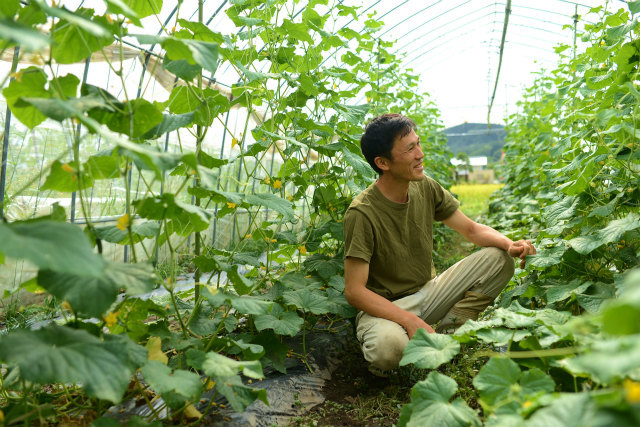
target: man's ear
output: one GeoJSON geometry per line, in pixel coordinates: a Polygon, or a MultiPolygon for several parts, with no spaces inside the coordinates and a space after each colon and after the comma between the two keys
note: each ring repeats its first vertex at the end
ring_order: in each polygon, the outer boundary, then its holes
{"type": "Polygon", "coordinates": [[[387,158],[380,156],[374,158],[374,162],[379,169],[383,171],[385,171],[389,169],[389,161],[387,158]]]}

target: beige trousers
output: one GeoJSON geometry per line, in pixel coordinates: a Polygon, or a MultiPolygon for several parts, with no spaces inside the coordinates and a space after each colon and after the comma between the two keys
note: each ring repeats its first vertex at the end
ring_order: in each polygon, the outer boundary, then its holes
{"type": "MultiPolygon", "coordinates": [[[[439,321],[437,332],[447,332],[460,326],[468,319],[476,320],[478,315],[482,311],[496,298],[514,274],[514,261],[504,250],[493,248],[485,248],[460,261],[427,283],[415,293],[394,301],[395,305],[420,317],[427,323],[432,325],[439,321]]],[[[369,315],[363,312],[359,312],[356,319],[357,333],[365,359],[370,362],[372,371],[384,371],[397,368],[404,349],[409,340],[408,336],[404,328],[395,322],[369,315]]]]}

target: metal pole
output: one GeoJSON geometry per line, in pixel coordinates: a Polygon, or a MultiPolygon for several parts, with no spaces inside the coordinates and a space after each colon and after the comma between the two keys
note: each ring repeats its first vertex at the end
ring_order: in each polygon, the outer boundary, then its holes
{"type": "MultiPolygon", "coordinates": [[[[70,222],[73,223],[75,222],[75,215],[76,207],[77,191],[73,191],[71,199],[70,218],[70,222]]],[[[85,66],[83,76],[82,85],[86,84],[90,62],[90,55],[85,61],[85,66]]],[[[78,123],[76,129],[76,136],[79,140],[81,129],[81,123],[78,123]]]]}
{"type": "Polygon", "coordinates": [[[488,109],[487,118],[487,124],[490,125],[490,115],[498,85],[499,78],[502,62],[504,51],[504,46],[506,37],[506,33],[508,25],[509,17],[511,13],[511,0],[508,0],[505,10],[505,17],[500,48],[500,52],[496,77],[493,93],[491,97],[488,109]]]}
{"type": "MultiPolygon", "coordinates": [[[[5,196],[6,174],[10,132],[11,116],[11,110],[7,104],[5,119],[5,126],[3,138],[2,161],[0,179],[0,219],[4,220],[4,202],[5,196]]],[[[14,53],[11,71],[12,76],[16,72],[18,63],[20,49],[17,45],[14,49],[14,53]]],[[[10,81],[14,80],[13,76],[10,81]]]]}
{"type": "MultiPolygon", "coordinates": [[[[227,113],[224,126],[221,146],[220,157],[222,159],[224,155],[225,142],[227,133],[228,126],[227,128],[230,113],[230,109],[227,113]]],[[[217,223],[218,203],[216,203],[214,211],[214,221],[212,235],[211,246],[214,246],[216,239],[217,227],[217,223]]],[[[218,176],[217,189],[220,189],[220,181],[222,169],[221,165],[218,176]]]]}
{"type": "Polygon", "coordinates": [[[577,33],[578,13],[578,6],[576,3],[575,8],[575,12],[573,17],[574,27],[573,49],[573,59],[575,59],[577,47],[577,33]]]}

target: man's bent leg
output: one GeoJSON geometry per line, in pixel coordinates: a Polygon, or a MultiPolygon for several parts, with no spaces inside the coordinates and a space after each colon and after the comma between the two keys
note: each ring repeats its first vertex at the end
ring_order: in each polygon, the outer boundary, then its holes
{"type": "Polygon", "coordinates": [[[361,344],[363,354],[366,361],[370,363],[370,371],[377,374],[381,372],[392,370],[397,368],[402,357],[403,351],[409,340],[408,336],[404,328],[395,322],[385,319],[374,317],[363,312],[357,323],[357,337],[361,344]]]}
{"type": "Polygon", "coordinates": [[[469,319],[476,320],[479,314],[496,298],[512,277],[514,272],[514,260],[504,251],[497,248],[485,248],[460,261],[430,282],[420,291],[428,295],[422,308],[422,316],[426,322],[432,324],[440,321],[436,332],[448,332],[457,328],[469,319]]]}
{"type": "MultiPolygon", "coordinates": [[[[386,371],[398,368],[404,350],[409,340],[406,330],[398,324],[389,320],[368,315],[361,311],[356,318],[356,328],[357,337],[361,345],[364,357],[370,364],[370,371],[378,375],[382,371],[386,371]]],[[[419,315],[423,297],[419,292],[396,300],[392,302],[397,306],[414,314],[419,315]]]]}

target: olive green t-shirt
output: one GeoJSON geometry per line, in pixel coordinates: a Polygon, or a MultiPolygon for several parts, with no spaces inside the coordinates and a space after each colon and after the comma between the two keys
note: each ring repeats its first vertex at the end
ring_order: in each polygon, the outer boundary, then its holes
{"type": "Polygon", "coordinates": [[[388,299],[393,300],[414,293],[435,276],[435,271],[432,260],[433,240],[433,222],[448,219],[458,209],[459,203],[452,195],[433,179],[425,176],[425,180],[409,182],[408,203],[396,203],[386,198],[374,183],[357,196],[352,202],[344,217],[345,257],[356,257],[369,262],[369,273],[367,288],[388,299]]]}

